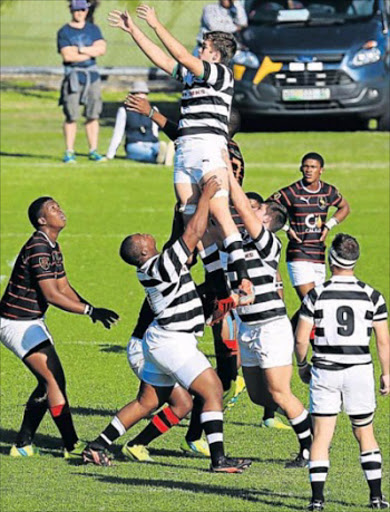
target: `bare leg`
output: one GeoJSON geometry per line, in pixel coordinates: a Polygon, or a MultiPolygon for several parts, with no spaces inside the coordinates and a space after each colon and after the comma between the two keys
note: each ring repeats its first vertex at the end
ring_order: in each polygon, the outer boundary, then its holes
{"type": "Polygon", "coordinates": [[[77,130],[77,123],[75,122],[69,122],[65,121],[63,125],[63,129],[65,141],[66,150],[70,151],[74,151],[74,148],[77,130]]]}
{"type": "Polygon", "coordinates": [[[96,118],[91,120],[87,120],[85,124],[86,133],[90,152],[96,150],[98,145],[99,126],[99,122],[96,118]]]}

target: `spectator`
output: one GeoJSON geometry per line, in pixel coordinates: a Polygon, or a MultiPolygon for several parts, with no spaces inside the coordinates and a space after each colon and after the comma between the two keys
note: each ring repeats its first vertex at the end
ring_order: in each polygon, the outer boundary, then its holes
{"type": "Polygon", "coordinates": [[[77,120],[79,116],[79,104],[84,105],[86,121],[85,127],[89,146],[89,159],[96,162],[100,162],[106,160],[97,152],[99,128],[99,118],[102,108],[102,103],[100,89],[100,77],[96,65],[96,58],[105,54],[106,50],[106,43],[99,28],[86,20],[88,13],[89,5],[86,0],[71,0],[70,5],[72,20],[57,32],[57,43],[58,51],[62,56],[65,69],[65,77],[62,84],[60,101],[65,115],[64,132],[66,151],[63,159],[64,163],[76,163],[74,147],[77,130],[77,120]]]}
{"type": "MultiPolygon", "coordinates": [[[[148,102],[149,107],[148,112],[141,113],[132,108],[126,107],[123,105],[118,109],[114,131],[108,150],[106,155],[108,159],[113,159],[125,133],[125,144],[126,158],[141,162],[173,165],[174,147],[172,142],[167,143],[158,139],[159,129],[158,125],[151,119],[154,113],[159,111],[156,107],[151,107],[148,102]]],[[[130,89],[128,98],[146,99],[150,91],[145,81],[135,81],[130,89]]]]}
{"type": "Polygon", "coordinates": [[[218,3],[206,5],[203,10],[201,21],[201,26],[197,38],[197,51],[200,47],[203,41],[203,37],[206,32],[213,31],[221,31],[234,34],[236,37],[242,29],[247,27],[248,22],[246,13],[243,5],[240,1],[230,0],[219,0],[218,3]]]}

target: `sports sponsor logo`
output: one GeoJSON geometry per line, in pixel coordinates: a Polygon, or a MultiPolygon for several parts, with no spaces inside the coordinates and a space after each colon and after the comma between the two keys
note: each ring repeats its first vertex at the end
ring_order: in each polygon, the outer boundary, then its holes
{"type": "Polygon", "coordinates": [[[327,200],[323,197],[319,197],[318,201],[318,205],[321,210],[325,210],[328,206],[328,204],[327,200]]]}
{"type": "Polygon", "coordinates": [[[277,200],[281,197],[281,193],[280,192],[276,192],[272,197],[272,199],[277,200]]]}
{"type": "Polygon", "coordinates": [[[311,203],[310,202],[310,198],[304,197],[303,196],[299,198],[301,201],[306,203],[307,204],[311,203]]]}
{"type": "Polygon", "coordinates": [[[306,227],[305,232],[308,233],[316,233],[321,232],[322,222],[321,217],[317,215],[313,214],[310,214],[305,217],[305,223],[306,227]]]}

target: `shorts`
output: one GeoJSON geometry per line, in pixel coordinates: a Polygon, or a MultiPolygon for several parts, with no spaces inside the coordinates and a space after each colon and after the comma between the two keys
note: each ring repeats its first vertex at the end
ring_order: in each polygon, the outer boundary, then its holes
{"type": "MultiPolygon", "coordinates": [[[[63,83],[62,94],[63,111],[67,122],[71,122],[75,121],[79,118],[80,108],[80,101],[83,90],[83,85],[81,84],[78,92],[69,92],[68,80],[63,83]]],[[[100,78],[91,83],[89,88],[84,111],[84,115],[87,120],[92,120],[99,119],[102,109],[102,103],[100,89],[100,78]]]]}
{"type": "Polygon", "coordinates": [[[177,138],[174,165],[174,183],[200,184],[205,175],[217,169],[226,169],[226,165],[221,154],[223,150],[227,151],[227,143],[225,137],[214,135],[208,135],[206,136],[186,136],[177,138]]]}
{"type": "Polygon", "coordinates": [[[267,322],[259,324],[251,325],[241,322],[238,335],[241,357],[241,362],[242,366],[251,367],[258,366],[263,369],[292,365],[292,357],[294,346],[294,341],[291,323],[286,315],[267,322]]]}
{"type": "MultiPolygon", "coordinates": [[[[135,337],[131,337],[128,343],[127,348],[127,357],[130,367],[139,380],[142,380],[141,375],[142,370],[144,366],[145,359],[143,351],[143,340],[135,337]]],[[[174,388],[180,385],[176,382],[174,388]]]]}
{"type": "Polygon", "coordinates": [[[334,371],[313,367],[310,385],[310,411],[313,414],[324,415],[336,415],[343,409],[347,415],[359,415],[373,413],[376,407],[374,373],[372,364],[365,365],[355,365],[345,369],[334,371]]]}
{"type": "Polygon", "coordinates": [[[306,284],[313,282],[317,286],[325,282],[326,276],[326,265],[319,263],[313,263],[306,261],[297,261],[293,262],[287,262],[288,270],[291,282],[294,287],[306,284]]]}
{"type": "Polygon", "coordinates": [[[0,340],[4,346],[11,350],[18,357],[22,359],[34,348],[38,345],[47,340],[53,345],[53,339],[47,327],[44,322],[43,318],[32,320],[12,320],[1,317],[0,340]]]}
{"type": "Polygon", "coordinates": [[[144,339],[143,349],[145,358],[145,362],[140,374],[143,381],[154,386],[162,387],[173,386],[177,382],[186,389],[189,389],[193,381],[202,373],[211,366],[204,354],[197,348],[197,340],[195,336],[187,333],[164,330],[154,321],[151,326],[147,329],[144,339]]]}

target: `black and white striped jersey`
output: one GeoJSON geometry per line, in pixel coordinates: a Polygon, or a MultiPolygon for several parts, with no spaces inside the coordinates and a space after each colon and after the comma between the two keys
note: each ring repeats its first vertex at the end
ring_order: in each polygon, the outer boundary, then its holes
{"type": "Polygon", "coordinates": [[[161,253],[149,259],[137,271],[137,277],[145,289],[149,303],[159,326],[167,330],[191,333],[197,336],[202,336],[205,322],[202,305],[190,273],[186,265],[190,252],[181,236],[172,246],[167,248],[161,253]]]}
{"type": "MultiPolygon", "coordinates": [[[[243,239],[245,257],[247,265],[249,277],[254,286],[255,294],[255,300],[253,304],[246,306],[238,307],[236,311],[242,321],[248,324],[254,324],[274,319],[286,315],[286,311],[285,304],[277,292],[275,279],[281,254],[281,250],[282,244],[275,234],[263,227],[256,240],[251,240],[249,236],[243,239]]],[[[231,263],[229,260],[228,271],[228,277],[234,290],[239,286],[236,273],[232,269],[231,263]]],[[[234,251],[230,255],[234,260],[234,251]]]]}
{"type": "Polygon", "coordinates": [[[213,63],[203,62],[204,66],[204,76],[201,78],[196,78],[193,74],[180,64],[175,68],[174,77],[185,85],[182,92],[181,107],[181,113],[179,121],[179,129],[178,136],[199,135],[215,134],[228,138],[228,124],[229,120],[234,87],[234,80],[232,70],[225,65],[220,63],[213,63]]]}
{"type": "Polygon", "coordinates": [[[353,276],[333,276],[330,280],[310,291],[303,300],[300,312],[300,316],[313,322],[315,326],[315,336],[312,360],[314,366],[335,370],[354,365],[368,364],[372,361],[369,346],[373,322],[386,320],[388,316],[386,304],[382,295],[367,284],[363,283],[353,276]]]}

